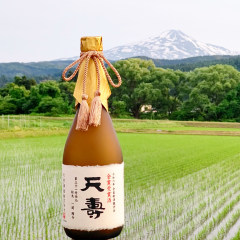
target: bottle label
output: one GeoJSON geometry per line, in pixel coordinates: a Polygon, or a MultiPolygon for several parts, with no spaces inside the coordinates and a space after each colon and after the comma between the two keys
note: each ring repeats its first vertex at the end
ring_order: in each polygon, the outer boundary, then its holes
{"type": "Polygon", "coordinates": [[[124,172],[124,163],[116,164],[101,166],[82,166],[62,165],[63,201],[63,227],[71,229],[91,231],[105,229],[111,229],[122,226],[124,223],[124,180],[123,176],[124,172]]]}

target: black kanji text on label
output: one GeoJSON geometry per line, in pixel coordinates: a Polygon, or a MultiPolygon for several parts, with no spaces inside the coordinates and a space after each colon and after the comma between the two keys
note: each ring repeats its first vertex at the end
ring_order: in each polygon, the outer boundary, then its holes
{"type": "Polygon", "coordinates": [[[90,187],[94,187],[100,192],[104,191],[104,189],[100,188],[101,183],[99,182],[91,182],[94,181],[98,181],[102,178],[98,177],[85,177],[86,182],[87,180],[86,186],[83,190],[82,188],[81,191],[85,191],[90,187]]]}
{"type": "Polygon", "coordinates": [[[86,204],[88,208],[82,209],[80,210],[86,210],[88,215],[89,215],[90,218],[93,218],[93,215],[96,214],[96,217],[94,219],[98,218],[103,211],[98,211],[101,210],[105,210],[105,208],[102,208],[102,204],[99,200],[99,198],[95,198],[91,197],[91,198],[86,199],[86,203],[84,204],[86,204]]]}

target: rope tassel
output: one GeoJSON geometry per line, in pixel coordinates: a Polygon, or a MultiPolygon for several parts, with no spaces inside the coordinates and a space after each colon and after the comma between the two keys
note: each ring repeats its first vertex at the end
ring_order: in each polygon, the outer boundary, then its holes
{"type": "Polygon", "coordinates": [[[102,52],[96,51],[89,51],[87,52],[82,52],[79,59],[71,64],[63,71],[62,78],[66,81],[70,81],[76,74],[80,70],[80,66],[84,59],[86,59],[84,74],[83,83],[83,89],[82,100],[78,114],[77,119],[76,130],[87,131],[88,129],[88,125],[96,127],[101,124],[101,119],[102,105],[100,95],[101,95],[100,90],[100,74],[99,65],[101,66],[105,73],[108,80],[113,87],[118,87],[121,85],[122,81],[120,76],[116,69],[112,65],[104,56],[102,52]],[[92,101],[91,105],[91,109],[89,112],[89,107],[87,102],[88,96],[86,93],[86,83],[88,71],[88,66],[90,58],[92,58],[95,64],[98,78],[98,83],[97,88],[94,99],[92,101]],[[104,60],[114,72],[118,79],[118,84],[115,84],[108,73],[103,61],[104,60]],[[67,71],[77,63],[79,64],[76,69],[72,75],[68,78],[65,77],[67,71]]]}
{"type": "Polygon", "coordinates": [[[91,126],[98,127],[96,126],[101,125],[101,119],[102,105],[100,97],[101,92],[97,91],[95,92],[95,96],[92,102],[91,107],[89,119],[89,125],[91,126]]]}
{"type": "Polygon", "coordinates": [[[89,107],[87,101],[88,96],[85,94],[83,94],[82,97],[82,102],[78,113],[76,126],[76,130],[85,131],[89,130],[88,129],[89,112],[89,107]]]}

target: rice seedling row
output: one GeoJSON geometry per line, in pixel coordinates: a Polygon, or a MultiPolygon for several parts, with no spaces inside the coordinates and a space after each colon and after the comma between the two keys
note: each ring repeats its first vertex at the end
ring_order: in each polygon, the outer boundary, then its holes
{"type": "Polygon", "coordinates": [[[230,239],[232,240],[239,240],[240,238],[240,227],[237,232],[233,238],[230,239]]]}
{"type": "MultiPolygon", "coordinates": [[[[162,198],[161,200],[159,197],[158,201],[161,202],[162,206],[159,206],[156,202],[152,202],[151,206],[152,205],[155,206],[155,209],[151,208],[151,210],[152,211],[148,212],[139,211],[138,216],[142,215],[143,220],[141,221],[147,220],[146,215],[149,219],[160,218],[162,214],[163,216],[163,212],[157,213],[156,212],[157,208],[162,209],[163,205],[165,210],[164,213],[165,213],[165,217],[170,216],[169,218],[170,220],[165,223],[169,226],[169,222],[170,224],[172,219],[171,215],[175,216],[175,222],[177,222],[176,216],[177,218],[176,212],[180,212],[172,207],[170,202],[171,211],[172,209],[174,213],[174,214],[171,213],[168,208],[169,203],[167,202],[171,200],[171,198],[166,200],[167,199],[162,198]],[[156,216],[150,216],[149,212],[150,213],[151,212],[156,213],[155,215],[156,216]]],[[[236,184],[236,181],[231,183],[230,179],[231,179],[235,178],[239,176],[239,172],[236,172],[236,173],[232,175],[227,179],[226,179],[225,183],[228,183],[224,190],[219,192],[219,196],[220,195],[232,186],[229,184],[233,184],[232,185],[236,184]]],[[[182,212],[183,210],[182,204],[183,206],[184,202],[180,199],[180,195],[176,194],[175,190],[172,191],[175,193],[175,197],[178,201],[177,203],[176,201],[176,206],[182,205],[181,206],[182,212]]],[[[190,200],[186,199],[184,200],[190,202],[190,206],[188,205],[186,206],[187,210],[189,208],[191,209],[191,203],[194,202],[195,206],[197,202],[198,204],[198,200],[190,200]]],[[[192,211],[193,213],[192,209],[190,212],[191,214],[188,212],[185,213],[185,224],[187,220],[188,222],[189,220],[188,215],[193,216],[192,211]]],[[[200,208],[206,207],[206,201],[203,201],[205,202],[199,204],[200,208]]],[[[153,198],[162,194],[158,191],[155,192],[158,194],[153,194],[151,195],[153,198]]],[[[181,191],[178,192],[182,193],[184,197],[185,196],[187,195],[186,192],[185,193],[181,187],[181,191]]],[[[207,188],[210,193],[212,190],[211,187],[207,188]]],[[[194,190],[198,191],[198,187],[196,185],[194,190]]],[[[222,175],[224,175],[221,171],[217,171],[222,175]]],[[[131,205],[131,209],[133,209],[135,205],[131,205]]],[[[168,195],[171,195],[171,190],[170,190],[168,195]]],[[[202,198],[202,196],[198,194],[198,197],[202,198]]],[[[230,173],[225,173],[226,176],[230,173]]],[[[192,196],[191,192],[189,195],[192,196]]],[[[136,231],[137,231],[139,227],[138,226],[136,231]]],[[[196,184],[192,181],[194,185],[196,184]]],[[[171,188],[169,185],[169,189],[171,189],[171,188]]],[[[133,198],[131,194],[131,199],[133,198]]],[[[142,224],[143,226],[147,224],[142,224]]],[[[197,211],[198,213],[200,209],[197,211]]],[[[214,185],[211,186],[215,187],[214,185]]],[[[206,189],[206,187],[203,188],[206,189]]],[[[146,198],[145,201],[147,201],[146,198]]]]}
{"type": "Polygon", "coordinates": [[[227,221],[224,226],[219,226],[220,230],[218,232],[216,237],[212,238],[207,238],[210,239],[217,240],[221,240],[225,237],[229,230],[236,222],[240,217],[240,209],[238,208],[239,209],[235,209],[228,215],[232,214],[231,215],[227,221]]]}
{"type": "MultiPolygon", "coordinates": [[[[213,137],[156,135],[118,134],[122,146],[125,163],[125,215],[126,223],[123,232],[117,239],[155,239],[159,240],[166,239],[196,239],[203,229],[202,236],[212,238],[225,236],[229,230],[240,217],[235,213],[238,209],[240,190],[240,171],[239,150],[240,144],[237,138],[231,137],[213,137]]],[[[2,192],[0,199],[0,239],[34,239],[67,239],[61,225],[61,163],[63,148],[66,137],[32,138],[20,140],[11,139],[0,142],[0,166],[1,170],[0,185],[2,192]]]]}
{"type": "MultiPolygon", "coordinates": [[[[174,224],[172,224],[173,226],[170,225],[167,219],[167,217],[166,215],[164,219],[163,217],[163,222],[161,222],[162,226],[160,228],[157,221],[155,221],[153,226],[156,227],[156,225],[158,225],[158,229],[156,230],[160,231],[160,230],[164,232],[165,230],[166,232],[168,228],[170,232],[174,232],[174,226],[175,228],[177,227],[173,225],[175,224],[177,224],[177,221],[174,221],[174,224]],[[165,227],[165,228],[162,227],[166,226],[165,227]]],[[[191,218],[190,218],[186,216],[182,218],[181,226],[185,226],[190,219],[194,217],[192,215],[191,218]]],[[[206,211],[206,213],[202,214],[203,216],[201,217],[199,223],[202,219],[204,221],[206,218],[206,216],[210,215],[210,211],[206,211]]],[[[146,217],[143,221],[145,221],[145,224],[141,224],[142,227],[140,227],[138,226],[137,230],[142,229],[148,224],[146,217]]],[[[197,225],[197,223],[193,221],[192,221],[190,225],[197,225]]],[[[226,200],[226,197],[223,199],[226,200]]],[[[215,208],[216,210],[216,206],[217,206],[216,204],[215,208]]],[[[189,228],[188,225],[187,228],[189,228]]],[[[147,227],[150,228],[152,227],[147,227]]],[[[180,237],[179,239],[181,239],[180,237]]],[[[152,209],[151,210],[152,212],[152,209]]]]}

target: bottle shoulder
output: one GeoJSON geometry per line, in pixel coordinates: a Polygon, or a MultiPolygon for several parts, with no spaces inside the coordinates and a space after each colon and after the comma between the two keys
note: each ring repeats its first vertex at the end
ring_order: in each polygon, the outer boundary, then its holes
{"type": "Polygon", "coordinates": [[[69,165],[84,166],[89,166],[100,165],[100,166],[119,163],[120,164],[123,160],[121,148],[114,128],[110,117],[107,111],[103,107],[101,118],[101,125],[97,127],[90,126],[88,130],[84,132],[75,129],[76,125],[78,110],[75,117],[67,139],[65,146],[63,158],[63,164],[69,165]]]}

